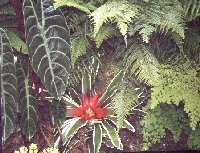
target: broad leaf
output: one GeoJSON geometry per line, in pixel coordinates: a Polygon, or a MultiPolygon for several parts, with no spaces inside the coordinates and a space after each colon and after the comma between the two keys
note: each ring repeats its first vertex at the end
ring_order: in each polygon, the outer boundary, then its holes
{"type": "Polygon", "coordinates": [[[89,73],[85,70],[83,70],[82,75],[82,95],[88,95],[90,93],[91,89],[91,77],[89,73]]]}
{"type": "Polygon", "coordinates": [[[43,82],[49,93],[57,99],[60,100],[65,91],[67,85],[69,73],[70,65],[70,41],[69,32],[67,27],[66,22],[63,16],[53,8],[53,4],[49,1],[39,0],[38,4],[36,4],[31,0],[25,0],[23,6],[24,16],[25,22],[26,40],[29,52],[30,59],[34,69],[40,78],[43,82]]]}
{"type": "Polygon", "coordinates": [[[21,116],[20,125],[22,129],[22,131],[30,141],[31,137],[32,138],[36,131],[37,121],[38,121],[36,103],[37,105],[37,100],[34,96],[33,90],[30,83],[29,67],[27,66],[30,66],[18,60],[16,64],[17,70],[17,74],[18,92],[19,100],[18,104],[20,113],[21,111],[21,116]]]}
{"type": "Polygon", "coordinates": [[[1,83],[1,104],[2,116],[3,132],[2,134],[3,142],[6,140],[15,129],[16,114],[15,114],[17,109],[16,104],[16,72],[14,63],[14,59],[12,47],[10,45],[9,41],[5,32],[0,27],[0,49],[1,53],[0,58],[0,63],[1,83]]]}

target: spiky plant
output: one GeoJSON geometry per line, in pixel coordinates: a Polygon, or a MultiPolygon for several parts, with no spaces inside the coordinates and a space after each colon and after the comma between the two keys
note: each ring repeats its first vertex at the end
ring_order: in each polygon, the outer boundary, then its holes
{"type": "MultiPolygon", "coordinates": [[[[113,111],[110,99],[113,97],[117,89],[118,83],[123,79],[124,72],[120,71],[113,79],[109,85],[104,93],[96,93],[92,85],[92,81],[91,74],[84,70],[82,72],[82,94],[79,96],[74,90],[74,94],[64,95],[62,99],[66,105],[67,115],[66,113],[67,120],[61,125],[62,135],[56,140],[55,147],[57,148],[61,139],[64,145],[68,144],[70,140],[77,131],[81,128],[85,126],[92,127],[93,131],[92,138],[90,137],[88,141],[92,140],[93,144],[88,146],[90,151],[95,153],[99,152],[102,143],[103,137],[109,138],[111,140],[111,144],[115,147],[119,149],[123,149],[123,146],[117,130],[117,117],[113,111]]],[[[134,132],[134,128],[125,118],[122,125],[122,128],[126,128],[134,132]]]]}

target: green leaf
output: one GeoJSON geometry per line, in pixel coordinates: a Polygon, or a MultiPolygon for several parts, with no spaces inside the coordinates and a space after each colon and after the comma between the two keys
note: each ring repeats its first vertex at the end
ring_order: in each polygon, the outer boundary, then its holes
{"type": "Polygon", "coordinates": [[[82,94],[84,95],[88,95],[90,93],[91,89],[91,77],[89,73],[85,70],[83,70],[82,73],[82,94]]]}
{"type": "MultiPolygon", "coordinates": [[[[123,128],[125,128],[131,131],[131,132],[135,132],[135,129],[128,120],[124,119],[124,121],[122,127],[123,128]]],[[[117,117],[115,116],[109,116],[108,119],[114,123],[116,126],[117,124],[117,117]]]]}
{"type": "Polygon", "coordinates": [[[106,90],[99,100],[98,105],[101,106],[108,98],[112,97],[115,92],[117,88],[119,83],[122,81],[124,74],[123,70],[122,72],[121,70],[111,81],[106,90]]]}
{"type": "Polygon", "coordinates": [[[65,105],[66,106],[80,107],[79,106],[79,104],[70,97],[66,95],[64,95],[61,100],[65,105]]]}
{"type": "Polygon", "coordinates": [[[100,124],[94,124],[93,137],[93,141],[94,153],[98,153],[100,149],[102,141],[102,129],[100,124]]]}
{"type": "Polygon", "coordinates": [[[84,55],[85,54],[86,54],[88,46],[89,46],[89,42],[87,40],[85,36],[81,35],[79,35],[79,36],[73,39],[72,40],[72,44],[71,42],[72,47],[71,52],[72,66],[74,67],[76,62],[80,56],[84,55]]]}
{"type": "Polygon", "coordinates": [[[34,69],[40,78],[51,95],[55,97],[56,99],[60,100],[65,91],[67,85],[70,67],[70,39],[69,32],[67,27],[66,22],[63,16],[53,8],[53,4],[49,1],[39,0],[39,4],[34,4],[33,0],[25,0],[23,5],[25,24],[26,38],[26,42],[28,47],[30,59],[34,69]]]}
{"type": "Polygon", "coordinates": [[[16,92],[17,92],[16,85],[16,80],[17,82],[16,75],[16,71],[14,63],[14,57],[12,48],[10,44],[7,36],[5,32],[0,27],[0,49],[1,53],[0,58],[0,62],[1,86],[1,100],[2,120],[2,125],[3,123],[2,130],[2,136],[3,142],[6,140],[15,129],[16,125],[15,126],[16,118],[16,113],[17,109],[16,102],[17,97],[16,92]]]}
{"type": "Polygon", "coordinates": [[[63,144],[66,144],[69,140],[77,131],[78,129],[86,125],[87,122],[84,121],[80,118],[74,118],[72,119],[66,120],[62,126],[61,129],[62,127],[62,136],[63,144]]]}
{"type": "Polygon", "coordinates": [[[116,93],[112,99],[111,104],[114,111],[117,116],[117,125],[118,131],[123,125],[123,123],[125,119],[134,105],[135,105],[138,99],[138,96],[135,90],[134,89],[133,85],[130,85],[130,82],[125,82],[125,79],[120,85],[119,92],[116,93]]]}
{"type": "Polygon", "coordinates": [[[90,8],[96,9],[95,8],[95,7],[91,5],[83,3],[83,1],[75,0],[55,0],[54,6],[56,7],[54,8],[62,7],[60,6],[65,6],[77,8],[77,9],[82,11],[88,14],[90,14],[90,8]]]}
{"type": "Polygon", "coordinates": [[[30,80],[31,80],[29,72],[29,67],[30,65],[24,63],[19,60],[18,60],[16,64],[17,70],[17,78],[18,90],[18,94],[19,102],[18,100],[19,111],[21,112],[21,116],[20,125],[22,129],[23,135],[24,133],[29,140],[35,135],[38,120],[37,109],[37,99],[35,98],[33,90],[31,86],[30,80]]]}
{"type": "Polygon", "coordinates": [[[119,136],[117,132],[113,126],[112,128],[112,124],[111,126],[107,121],[103,121],[102,126],[103,124],[103,127],[106,131],[108,136],[111,140],[112,144],[119,149],[123,149],[123,148],[120,137],[119,136]]]}
{"type": "Polygon", "coordinates": [[[13,48],[14,48],[18,51],[20,51],[25,54],[28,54],[28,50],[27,46],[23,40],[15,33],[9,30],[5,30],[8,36],[10,42],[13,48]]]}

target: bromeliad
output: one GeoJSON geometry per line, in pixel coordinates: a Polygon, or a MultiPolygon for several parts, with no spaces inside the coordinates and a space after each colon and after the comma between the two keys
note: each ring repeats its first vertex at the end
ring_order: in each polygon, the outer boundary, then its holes
{"type": "MultiPolygon", "coordinates": [[[[111,146],[119,149],[123,149],[120,137],[116,128],[117,119],[115,114],[111,106],[111,97],[116,93],[118,84],[122,80],[124,73],[121,71],[116,75],[108,86],[106,90],[103,94],[99,93],[95,93],[95,92],[91,85],[92,79],[92,73],[88,73],[88,71],[82,71],[82,93],[80,97],[74,89],[69,89],[69,94],[62,97],[62,100],[66,105],[67,114],[66,115],[67,119],[61,127],[62,133],[62,141],[65,146],[73,136],[81,127],[88,126],[93,126],[93,134],[92,138],[90,137],[88,141],[92,141],[94,143],[88,145],[90,153],[98,153],[100,149],[103,137],[110,138],[111,146]]],[[[123,127],[128,129],[134,132],[134,127],[126,120],[124,120],[123,127]]],[[[61,139],[61,138],[59,137],[55,144],[56,149],[61,139]]],[[[92,69],[95,73],[97,70],[92,69]]]]}

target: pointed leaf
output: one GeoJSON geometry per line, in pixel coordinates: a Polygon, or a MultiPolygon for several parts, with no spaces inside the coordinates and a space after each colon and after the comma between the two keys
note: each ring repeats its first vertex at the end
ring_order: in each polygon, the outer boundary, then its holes
{"type": "Polygon", "coordinates": [[[108,86],[105,92],[99,100],[99,104],[97,105],[101,106],[109,97],[111,97],[116,90],[118,85],[122,80],[124,75],[124,72],[122,71],[120,71],[112,80],[110,84],[108,86]]]}
{"type": "Polygon", "coordinates": [[[87,71],[85,70],[83,70],[82,75],[82,95],[88,95],[90,93],[91,89],[91,77],[87,71]]]}
{"type": "MultiPolygon", "coordinates": [[[[131,131],[131,132],[135,132],[135,129],[128,120],[125,119],[123,123],[122,128],[125,128],[131,131]]],[[[115,116],[110,116],[107,118],[111,121],[117,126],[117,117],[115,116]]]]}
{"type": "Polygon", "coordinates": [[[13,48],[14,48],[18,51],[20,51],[25,54],[28,54],[28,50],[27,46],[23,40],[15,33],[14,32],[9,30],[5,30],[9,38],[11,44],[13,48]]]}
{"type": "Polygon", "coordinates": [[[113,126],[112,128],[112,124],[111,126],[105,119],[105,122],[104,120],[102,124],[103,126],[103,127],[106,131],[108,136],[111,140],[112,144],[119,149],[120,149],[124,148],[122,146],[121,140],[117,132],[113,126]]]}
{"type": "Polygon", "coordinates": [[[0,58],[0,62],[1,86],[1,103],[2,117],[3,131],[2,136],[3,142],[6,140],[15,129],[16,113],[17,109],[16,102],[16,71],[14,63],[14,57],[12,47],[11,47],[7,36],[5,32],[0,27],[0,53],[1,51],[0,58]]]}
{"type": "Polygon", "coordinates": [[[100,149],[102,141],[102,129],[100,124],[94,124],[93,137],[93,141],[94,153],[98,153],[100,149]]]}
{"type": "Polygon", "coordinates": [[[19,100],[18,104],[20,113],[21,111],[21,116],[20,125],[22,129],[22,131],[26,136],[29,140],[33,137],[36,131],[37,122],[38,120],[37,113],[36,109],[37,111],[36,103],[37,105],[37,100],[34,95],[33,90],[30,83],[29,67],[30,66],[18,60],[16,64],[17,70],[17,78],[18,90],[19,100]]]}
{"type": "Polygon", "coordinates": [[[25,22],[26,40],[29,52],[30,59],[34,69],[40,78],[43,82],[49,93],[57,99],[60,100],[65,91],[67,84],[69,74],[70,64],[70,41],[69,32],[64,18],[58,11],[54,10],[53,5],[50,1],[40,0],[38,4],[34,4],[33,0],[25,0],[23,6],[24,16],[25,22]]]}
{"type": "MultiPolygon", "coordinates": [[[[71,118],[73,119],[66,120],[62,126],[61,128],[62,130],[62,136],[63,144],[65,144],[69,141],[72,136],[73,138],[73,136],[77,131],[78,129],[86,125],[87,122],[84,121],[80,118],[71,118]]],[[[57,141],[59,141],[58,139],[57,141]]]]}

